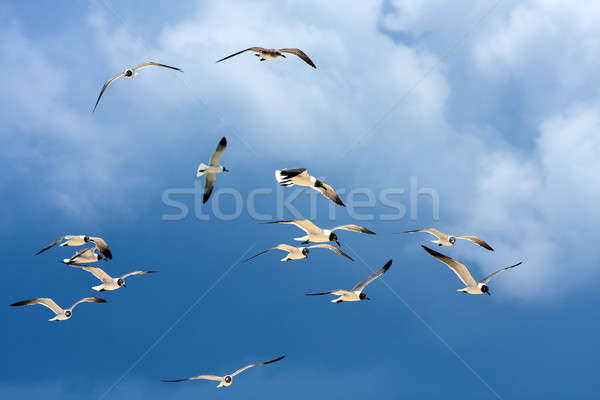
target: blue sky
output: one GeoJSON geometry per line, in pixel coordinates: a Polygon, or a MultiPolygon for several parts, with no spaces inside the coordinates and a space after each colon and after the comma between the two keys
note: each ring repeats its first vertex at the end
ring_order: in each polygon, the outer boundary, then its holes
{"type": "Polygon", "coordinates": [[[93,294],[94,277],[57,263],[72,249],[54,249],[34,258],[33,253],[58,236],[69,233],[103,236],[109,243],[115,259],[100,265],[115,276],[145,266],[161,273],[129,279],[127,289],[102,294],[108,304],[81,304],[70,321],[49,324],[50,312],[42,307],[2,308],[0,397],[14,399],[152,399],[212,396],[235,398],[296,399],[352,396],[362,398],[463,398],[592,399],[598,395],[593,384],[599,360],[596,283],[600,257],[591,241],[599,232],[600,107],[597,61],[600,56],[600,7],[591,4],[542,1],[427,2],[420,0],[348,4],[344,2],[177,2],[98,2],[2,3],[0,13],[4,29],[0,39],[0,90],[2,192],[5,206],[1,212],[5,273],[2,295],[5,304],[32,297],[52,297],[62,306],[93,294]],[[273,190],[273,195],[257,195],[253,210],[276,217],[280,200],[296,192],[276,189],[274,169],[302,166],[339,189],[346,204],[369,200],[360,190],[369,190],[376,196],[372,207],[336,209],[333,219],[326,199],[303,191],[292,203],[299,213],[326,227],[373,216],[357,222],[377,232],[375,237],[345,232],[340,237],[344,249],[357,260],[353,263],[326,251],[313,251],[308,261],[280,264],[281,254],[267,254],[249,263],[235,264],[241,259],[299,235],[293,227],[262,225],[248,209],[253,189],[273,190]],[[493,254],[464,242],[443,252],[466,263],[477,278],[522,259],[524,265],[493,280],[491,297],[462,295],[457,277],[419,248],[429,238],[391,233],[432,225],[456,234],[473,233],[484,237],[496,250],[493,254]],[[218,177],[213,201],[200,209],[209,220],[195,218],[193,194],[172,195],[190,210],[185,219],[165,221],[178,210],[164,203],[165,192],[194,192],[196,164],[207,161],[222,135],[230,143],[222,161],[231,172],[218,177]],[[389,259],[395,260],[385,278],[367,287],[371,302],[335,305],[303,293],[351,287],[389,259]],[[165,384],[158,380],[208,373],[224,374],[248,363],[272,358],[286,353],[282,362],[246,372],[229,388],[217,391],[212,382],[165,384]],[[293,57],[260,63],[248,53],[215,65],[220,57],[253,45],[269,47],[300,47],[317,63],[317,71],[293,57]],[[115,82],[106,92],[95,114],[90,113],[102,83],[115,73],[147,59],[181,67],[185,74],[147,68],[132,80],[115,82]],[[412,205],[411,181],[418,190],[431,189],[439,196],[439,216],[434,218],[432,198],[420,195],[412,205]],[[405,212],[403,218],[382,218],[397,212],[380,201],[386,189],[405,212]],[[243,205],[239,216],[226,222],[216,216],[237,214],[234,198],[218,189],[238,192],[243,205]]]}

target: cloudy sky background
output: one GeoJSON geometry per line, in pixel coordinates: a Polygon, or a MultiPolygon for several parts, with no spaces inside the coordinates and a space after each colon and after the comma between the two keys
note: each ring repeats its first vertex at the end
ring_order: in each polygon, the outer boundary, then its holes
{"type": "MultiPolygon", "coordinates": [[[[0,394],[9,398],[185,398],[201,395],[298,399],[331,395],[376,398],[453,398],[468,393],[468,398],[593,398],[593,371],[599,360],[596,313],[599,254],[591,241],[599,232],[600,102],[597,61],[600,57],[600,7],[586,2],[534,1],[431,2],[419,1],[361,2],[235,2],[123,3],[101,1],[30,4],[2,3],[0,10],[4,31],[0,37],[2,176],[5,271],[3,298],[6,304],[25,298],[49,296],[66,305],[92,293],[93,276],[57,264],[72,251],[58,248],[34,258],[31,254],[59,235],[86,233],[106,237],[116,258],[102,267],[117,275],[144,265],[162,271],[157,275],[132,279],[127,289],[105,295],[108,304],[82,304],[71,321],[50,325],[46,309],[4,309],[3,354],[0,394]],[[259,225],[247,211],[248,196],[255,187],[276,190],[273,169],[302,166],[341,189],[369,188],[377,197],[385,189],[406,189],[394,199],[406,209],[405,218],[382,222],[382,215],[395,212],[376,201],[376,207],[359,211],[375,217],[360,223],[378,232],[374,238],[348,233],[341,238],[354,263],[314,251],[309,261],[282,265],[276,253],[238,266],[212,286],[238,260],[296,235],[292,227],[259,225]],[[181,221],[162,221],[163,216],[177,211],[161,201],[164,191],[195,188],[195,166],[208,158],[222,135],[230,142],[222,163],[233,172],[219,177],[216,188],[236,188],[244,200],[242,216],[231,221],[217,220],[211,201],[201,211],[209,221],[195,219],[193,195],[179,196],[191,213],[181,221]],[[476,233],[496,248],[493,254],[466,243],[442,251],[468,264],[476,277],[523,259],[523,266],[492,281],[493,297],[457,295],[458,279],[417,245],[429,238],[391,233],[431,225],[455,234],[476,233]],[[395,263],[384,281],[369,286],[370,303],[334,306],[324,298],[306,298],[303,293],[351,286],[391,257],[395,263]],[[282,353],[289,356],[279,364],[250,371],[222,394],[205,381],[171,386],[157,380],[207,373],[223,374],[249,362],[272,358],[282,353]],[[249,53],[216,65],[214,61],[235,51],[253,46],[303,48],[318,65],[316,71],[294,57],[260,63],[249,53]],[[102,83],[116,72],[147,59],[181,67],[185,74],[146,68],[133,80],[115,82],[104,95],[95,114],[90,113],[102,83]],[[439,195],[439,221],[434,221],[431,200],[420,195],[416,211],[410,204],[411,179],[439,195]],[[214,288],[159,341],[155,342],[207,289],[214,288]]],[[[293,203],[305,217],[314,212],[319,226],[352,222],[352,210],[337,208],[333,219],[328,218],[329,206],[323,198],[302,194],[293,203]]],[[[276,217],[277,196],[256,196],[256,211],[276,217]]],[[[223,194],[218,206],[223,213],[235,213],[234,199],[223,194]]]]}

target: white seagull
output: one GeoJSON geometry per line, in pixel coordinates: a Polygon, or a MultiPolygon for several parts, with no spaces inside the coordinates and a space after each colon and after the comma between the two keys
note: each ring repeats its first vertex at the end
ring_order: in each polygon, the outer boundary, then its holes
{"type": "Polygon", "coordinates": [[[283,53],[287,53],[296,55],[312,67],[316,69],[316,67],[312,60],[302,51],[296,48],[272,49],[267,49],[260,47],[252,47],[240,51],[225,57],[217,61],[217,63],[238,55],[247,51],[251,51],[255,52],[255,56],[259,57],[259,61],[272,60],[278,57],[287,58],[283,53]]]}
{"type": "Polygon", "coordinates": [[[63,263],[68,264],[72,264],[91,263],[96,262],[100,260],[107,260],[102,254],[97,252],[98,249],[96,245],[76,252],[71,258],[67,258],[62,260],[63,263]]]}
{"type": "Polygon", "coordinates": [[[212,193],[216,179],[216,173],[229,172],[228,169],[220,165],[220,161],[228,143],[224,136],[220,141],[215,151],[211,157],[208,165],[202,163],[198,166],[197,173],[197,177],[201,177],[202,175],[206,175],[203,199],[203,203],[206,203],[212,193]]]}
{"type": "Polygon", "coordinates": [[[109,247],[106,242],[102,238],[98,237],[94,237],[86,235],[66,235],[58,238],[54,241],[36,253],[36,255],[40,254],[44,252],[64,240],[64,242],[59,244],[60,247],[69,246],[81,246],[85,244],[90,242],[94,243],[103,256],[109,259],[112,259],[112,254],[109,247]]]}
{"type": "Polygon", "coordinates": [[[244,262],[248,261],[271,250],[277,249],[285,251],[289,253],[279,261],[287,261],[303,259],[308,257],[311,248],[326,248],[351,260],[354,261],[351,257],[342,251],[335,247],[331,245],[327,244],[322,244],[314,245],[306,247],[297,247],[285,244],[278,244],[278,245],[263,251],[245,260],[244,262]]]}
{"type": "Polygon", "coordinates": [[[461,239],[470,241],[488,250],[495,251],[488,243],[476,236],[468,235],[454,236],[445,234],[436,229],[432,228],[428,228],[426,229],[421,229],[411,230],[401,233],[410,233],[425,232],[435,236],[438,240],[431,240],[432,243],[436,243],[439,246],[453,246],[457,239],[461,239]]]}
{"type": "Polygon", "coordinates": [[[291,169],[275,170],[275,177],[278,183],[282,186],[293,186],[295,185],[309,187],[319,192],[324,196],[341,206],[345,206],[345,205],[331,186],[317,179],[313,176],[309,175],[305,168],[289,168],[291,169]]]}
{"type": "Polygon", "coordinates": [[[22,306],[27,305],[40,304],[45,306],[53,311],[56,315],[55,317],[48,320],[49,321],[61,321],[69,319],[72,315],[73,309],[79,304],[85,302],[106,303],[105,299],[94,297],[86,297],[76,302],[70,307],[67,309],[63,309],[56,304],[51,298],[38,298],[27,300],[21,301],[11,304],[11,306],[22,306]]]}
{"type": "Polygon", "coordinates": [[[158,272],[159,271],[141,270],[135,271],[128,273],[116,278],[113,278],[100,268],[86,265],[75,265],[71,264],[72,267],[80,268],[92,274],[102,282],[102,284],[91,288],[99,292],[106,291],[110,291],[118,289],[121,287],[128,287],[125,283],[125,279],[130,276],[146,274],[158,272]]]}
{"type": "Polygon", "coordinates": [[[491,294],[487,285],[488,281],[492,279],[496,275],[504,271],[515,267],[523,263],[522,262],[506,267],[500,269],[494,272],[479,282],[474,279],[465,265],[453,259],[427,247],[422,245],[423,248],[430,254],[449,267],[467,287],[461,289],[457,289],[457,291],[470,294],[481,294],[486,293],[491,296],[491,294]]]}
{"type": "Polygon", "coordinates": [[[378,278],[386,272],[391,266],[393,260],[389,260],[384,266],[364,280],[360,282],[354,287],[350,291],[346,290],[339,289],[331,291],[316,293],[310,293],[305,295],[311,296],[315,296],[332,294],[340,297],[337,298],[330,301],[333,303],[340,303],[346,301],[355,302],[353,301],[371,300],[363,291],[365,287],[373,281],[378,278]]]}
{"type": "Polygon", "coordinates": [[[307,235],[293,239],[297,241],[302,241],[302,244],[307,244],[313,242],[323,242],[334,241],[338,246],[342,245],[338,242],[338,238],[334,231],[339,230],[345,230],[358,232],[375,235],[375,233],[364,227],[352,224],[337,226],[330,229],[321,229],[310,221],[305,219],[300,220],[288,220],[265,222],[268,224],[273,224],[277,223],[294,225],[303,230],[307,235]]]}
{"type": "Polygon", "coordinates": [[[94,112],[103,94],[107,88],[112,82],[118,78],[123,77],[128,78],[132,78],[136,75],[138,70],[147,67],[152,66],[156,66],[166,68],[183,72],[180,68],[170,66],[154,62],[144,62],[134,67],[126,69],[126,70],[114,76],[105,82],[96,102],[93,111],[94,112]]]}
{"type": "Polygon", "coordinates": [[[163,382],[181,382],[185,381],[203,379],[208,380],[219,381],[217,388],[223,387],[227,387],[231,385],[233,381],[233,377],[248,369],[256,366],[260,366],[265,365],[276,362],[286,357],[285,355],[269,361],[251,364],[239,369],[233,373],[224,376],[206,375],[200,375],[182,379],[170,380],[160,380],[163,382]]]}

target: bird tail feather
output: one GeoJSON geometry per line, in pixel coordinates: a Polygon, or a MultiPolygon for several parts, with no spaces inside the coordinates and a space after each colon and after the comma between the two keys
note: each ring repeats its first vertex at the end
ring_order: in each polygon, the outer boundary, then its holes
{"type": "Polygon", "coordinates": [[[205,174],[209,166],[203,163],[201,163],[198,167],[197,173],[197,177],[200,177],[205,174]]]}

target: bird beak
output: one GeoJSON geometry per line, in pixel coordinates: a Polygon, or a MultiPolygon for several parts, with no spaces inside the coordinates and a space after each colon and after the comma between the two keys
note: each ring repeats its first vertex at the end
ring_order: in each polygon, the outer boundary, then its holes
{"type": "Polygon", "coordinates": [[[341,246],[340,242],[336,240],[337,241],[335,241],[338,246],[338,247],[342,247],[341,246]]]}
{"type": "Polygon", "coordinates": [[[224,168],[223,171],[226,172],[231,172],[226,168],[224,168]]]}
{"type": "Polygon", "coordinates": [[[127,288],[127,286],[124,282],[123,287],[126,288],[127,288]]]}
{"type": "Polygon", "coordinates": [[[491,296],[491,294],[489,290],[486,292],[488,296],[491,296]]]}
{"type": "Polygon", "coordinates": [[[370,301],[371,299],[369,297],[365,297],[367,298],[365,299],[370,301]]]}

